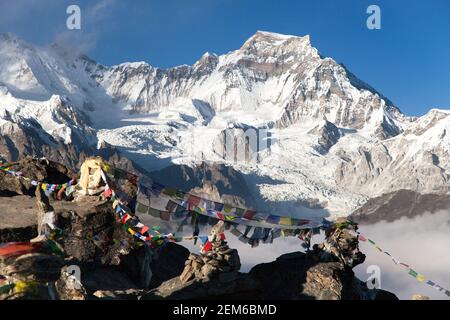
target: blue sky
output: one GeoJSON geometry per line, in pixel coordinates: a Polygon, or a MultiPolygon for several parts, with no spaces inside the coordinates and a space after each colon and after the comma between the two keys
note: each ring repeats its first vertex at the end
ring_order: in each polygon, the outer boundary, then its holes
{"type": "Polygon", "coordinates": [[[262,30],[297,35],[310,35],[312,43],[321,53],[345,64],[352,72],[391,99],[403,112],[413,115],[422,115],[431,107],[450,109],[450,0],[315,0],[149,0],[103,0],[99,1],[59,0],[43,0],[39,1],[23,0],[0,0],[0,31],[14,33],[29,42],[41,45],[56,41],[64,41],[85,52],[100,63],[111,65],[127,61],[145,61],[154,66],[167,67],[183,64],[192,64],[206,51],[222,54],[240,47],[244,41],[258,30],[262,30]],[[78,4],[82,11],[82,29],[78,31],[66,31],[66,7],[70,4],[78,4]],[[372,3],[381,7],[382,30],[370,30],[366,28],[367,8],[372,3]]]}

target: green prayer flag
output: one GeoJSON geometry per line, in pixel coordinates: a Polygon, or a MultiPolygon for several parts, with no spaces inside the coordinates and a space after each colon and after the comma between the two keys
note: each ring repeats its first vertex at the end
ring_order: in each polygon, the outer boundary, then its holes
{"type": "Polygon", "coordinates": [[[233,207],[229,205],[225,204],[224,207],[223,211],[226,213],[228,213],[232,211],[233,207]]]}
{"type": "Polygon", "coordinates": [[[410,275],[416,278],[418,274],[417,272],[412,269],[410,269],[408,273],[410,275]]]}
{"type": "Polygon", "coordinates": [[[148,213],[149,209],[149,207],[139,202],[138,201],[137,209],[136,207],[137,212],[142,213],[148,213]]]}
{"type": "Polygon", "coordinates": [[[177,195],[177,189],[168,187],[167,187],[163,189],[162,193],[167,195],[173,197],[177,195]]]}
{"type": "Polygon", "coordinates": [[[151,216],[159,218],[160,216],[160,211],[153,208],[149,208],[149,213],[151,216]]]}
{"type": "Polygon", "coordinates": [[[369,242],[374,245],[375,245],[375,242],[370,239],[367,239],[368,241],[369,242]]]}
{"type": "Polygon", "coordinates": [[[15,284],[10,284],[0,287],[0,294],[8,294],[15,286],[15,284]]]}
{"type": "Polygon", "coordinates": [[[245,212],[245,209],[240,208],[236,208],[236,213],[235,211],[236,216],[240,217],[244,217],[243,216],[245,212]]]}

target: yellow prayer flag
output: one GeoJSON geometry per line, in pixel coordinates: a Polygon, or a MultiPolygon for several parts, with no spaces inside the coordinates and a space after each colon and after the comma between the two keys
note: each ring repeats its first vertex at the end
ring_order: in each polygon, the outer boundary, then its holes
{"type": "Polygon", "coordinates": [[[37,283],[32,281],[28,282],[22,281],[18,281],[15,285],[15,292],[18,293],[22,293],[29,292],[35,294],[37,293],[38,289],[37,283]]]}
{"type": "Polygon", "coordinates": [[[108,163],[103,162],[102,165],[103,172],[104,171],[108,173],[110,173],[112,170],[111,164],[110,166],[108,163]]]}
{"type": "Polygon", "coordinates": [[[427,279],[426,278],[424,275],[420,274],[419,273],[416,277],[416,278],[419,282],[423,282],[427,279]]]}
{"type": "Polygon", "coordinates": [[[280,217],[280,224],[283,225],[291,226],[292,224],[292,218],[290,217],[280,217]]]}

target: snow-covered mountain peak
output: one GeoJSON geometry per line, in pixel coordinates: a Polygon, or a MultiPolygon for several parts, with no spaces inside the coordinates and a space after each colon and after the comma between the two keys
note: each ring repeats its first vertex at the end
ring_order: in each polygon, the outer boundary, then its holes
{"type": "MultiPolygon", "coordinates": [[[[162,69],[143,62],[129,62],[110,67],[103,66],[88,57],[76,55],[59,46],[34,47],[11,35],[0,34],[0,150],[2,157],[14,159],[23,154],[54,154],[49,149],[64,145],[72,147],[71,157],[76,157],[83,150],[106,143],[113,146],[148,170],[157,169],[172,163],[194,165],[197,159],[193,151],[200,149],[201,161],[223,162],[245,173],[262,202],[267,201],[281,210],[302,211],[305,203],[320,204],[320,213],[341,214],[351,213],[364,199],[380,192],[413,186],[418,191],[444,187],[448,184],[450,111],[434,109],[419,119],[405,116],[388,99],[354,75],[343,65],[330,58],[322,57],[311,44],[309,36],[301,37],[258,31],[238,49],[219,56],[206,52],[194,65],[162,69]],[[267,147],[258,157],[259,163],[233,163],[223,158],[225,130],[232,130],[237,137],[243,137],[247,130],[259,133],[269,131],[278,145],[270,154],[267,147]],[[407,178],[398,180],[398,172],[407,178]]],[[[63,161],[69,158],[63,154],[57,154],[63,161]]]]}
{"type": "Polygon", "coordinates": [[[294,42],[306,44],[310,44],[310,39],[309,35],[302,37],[290,35],[287,35],[276,33],[264,31],[258,31],[247,40],[245,42],[241,48],[241,50],[246,50],[250,48],[274,46],[280,46],[284,45],[288,42],[294,42]]]}
{"type": "Polygon", "coordinates": [[[318,59],[319,55],[317,50],[311,46],[309,35],[303,37],[284,35],[276,33],[272,33],[263,31],[258,31],[244,43],[240,49],[234,53],[242,59],[250,59],[262,63],[268,63],[287,64],[292,65],[296,63],[299,63],[306,58],[313,59],[318,59]]]}

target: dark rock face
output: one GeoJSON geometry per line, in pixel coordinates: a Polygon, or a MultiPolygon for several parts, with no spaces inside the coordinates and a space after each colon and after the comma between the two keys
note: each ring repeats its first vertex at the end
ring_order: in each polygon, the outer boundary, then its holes
{"type": "Polygon", "coordinates": [[[150,265],[152,272],[152,276],[150,286],[150,288],[156,288],[162,283],[168,280],[180,276],[185,266],[185,262],[188,258],[189,254],[189,250],[182,246],[172,243],[168,243],[168,244],[158,249],[154,252],[153,259],[150,265]]]}
{"type": "Polygon", "coordinates": [[[353,286],[353,282],[354,274],[339,262],[330,262],[324,263],[315,261],[306,255],[298,252],[280,256],[275,262],[255,266],[250,272],[250,275],[259,280],[263,287],[263,299],[280,299],[323,300],[362,299],[358,292],[359,288],[353,286]]]}
{"type": "Polygon", "coordinates": [[[318,143],[320,147],[320,152],[325,153],[329,151],[332,146],[336,144],[341,136],[339,129],[332,123],[326,120],[325,119],[323,124],[319,125],[308,132],[310,134],[314,134],[318,135],[318,143]]]}
{"type": "Polygon", "coordinates": [[[356,210],[351,214],[350,218],[354,221],[361,224],[370,224],[382,221],[392,222],[403,217],[413,218],[424,213],[434,213],[440,211],[450,211],[450,195],[446,194],[420,194],[411,190],[400,190],[395,192],[389,193],[369,200],[360,208],[356,210]]]}
{"type": "Polygon", "coordinates": [[[99,252],[101,249],[97,247],[93,240],[95,235],[104,238],[112,239],[114,228],[114,216],[112,212],[111,204],[106,201],[100,201],[95,197],[86,197],[85,201],[81,202],[54,202],[57,224],[63,230],[63,235],[68,235],[62,237],[62,244],[67,254],[77,261],[81,263],[93,262],[96,258],[99,259],[99,252]]]}
{"type": "Polygon", "coordinates": [[[250,189],[241,173],[229,166],[222,164],[218,164],[203,162],[195,167],[191,167],[184,165],[173,165],[158,171],[154,171],[150,173],[150,177],[156,181],[162,181],[166,184],[182,190],[188,191],[198,196],[205,197],[212,200],[225,202],[236,206],[253,207],[257,205],[250,189]]]}

